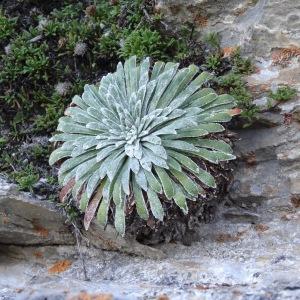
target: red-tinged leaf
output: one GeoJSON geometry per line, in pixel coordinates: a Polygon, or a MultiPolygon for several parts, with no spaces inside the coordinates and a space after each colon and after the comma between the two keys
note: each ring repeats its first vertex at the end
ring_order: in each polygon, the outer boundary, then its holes
{"type": "Polygon", "coordinates": [[[84,219],[84,227],[87,231],[93,218],[95,214],[101,200],[102,196],[103,185],[99,185],[101,186],[99,187],[91,201],[89,203],[86,209],[84,219]]]}
{"type": "Polygon", "coordinates": [[[235,108],[228,111],[228,112],[230,116],[233,116],[240,115],[242,111],[240,108],[235,108]]]}
{"type": "Polygon", "coordinates": [[[59,194],[59,198],[62,203],[64,203],[67,197],[71,191],[72,189],[75,184],[75,179],[73,178],[71,179],[70,179],[68,183],[62,188],[59,194]]]}

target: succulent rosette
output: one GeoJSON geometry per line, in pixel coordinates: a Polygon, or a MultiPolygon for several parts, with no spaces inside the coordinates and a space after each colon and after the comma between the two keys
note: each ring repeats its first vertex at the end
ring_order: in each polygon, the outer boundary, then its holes
{"type": "Polygon", "coordinates": [[[118,63],[116,72],[110,73],[102,78],[99,86],[86,85],[82,96],[75,96],[64,117],[60,118],[57,131],[61,132],[52,137],[51,141],[62,142],[60,147],[51,154],[49,161],[51,165],[64,159],[59,169],[59,181],[62,186],[68,186],[68,192],[79,201],[81,210],[86,212],[85,225],[87,229],[94,214],[102,225],[107,223],[109,210],[113,208],[115,228],[123,235],[125,230],[126,205],[129,198],[133,198],[137,213],[141,218],[148,220],[150,211],[155,218],[163,221],[164,213],[160,195],[164,194],[168,201],[174,201],[184,213],[188,212],[187,200],[196,200],[199,194],[205,194],[202,184],[215,189],[216,184],[213,176],[194,161],[199,158],[215,164],[234,159],[231,147],[223,141],[213,138],[213,134],[224,131],[223,123],[231,120],[230,110],[235,106],[234,98],[229,95],[217,95],[212,88],[203,87],[212,76],[206,72],[199,73],[199,69],[194,65],[179,70],[179,64],[171,62],[156,62],[152,69],[149,57],[137,64],[136,57],[132,57],[123,63],[118,63]]]}

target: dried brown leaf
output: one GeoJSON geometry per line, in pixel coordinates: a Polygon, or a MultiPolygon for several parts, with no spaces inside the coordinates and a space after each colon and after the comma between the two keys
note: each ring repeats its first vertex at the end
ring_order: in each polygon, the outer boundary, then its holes
{"type": "Polygon", "coordinates": [[[89,203],[85,212],[84,221],[84,227],[87,231],[93,218],[95,214],[100,202],[102,197],[102,193],[103,187],[100,185],[91,201],[89,203]]]}
{"type": "Polygon", "coordinates": [[[59,198],[62,203],[64,203],[68,195],[71,191],[73,187],[75,184],[75,180],[73,177],[61,190],[59,194],[59,198]]]}
{"type": "Polygon", "coordinates": [[[228,111],[228,112],[230,116],[235,116],[241,114],[242,110],[239,108],[235,108],[228,111]]]}

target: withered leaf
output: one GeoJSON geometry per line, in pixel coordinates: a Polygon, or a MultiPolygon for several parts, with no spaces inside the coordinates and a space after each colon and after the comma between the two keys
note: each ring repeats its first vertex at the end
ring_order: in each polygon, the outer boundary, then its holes
{"type": "Polygon", "coordinates": [[[242,110],[239,108],[235,108],[228,111],[228,112],[230,116],[235,116],[241,114],[242,110]]]}
{"type": "Polygon", "coordinates": [[[71,179],[70,179],[68,183],[62,188],[59,194],[59,198],[62,203],[64,203],[67,197],[71,191],[72,189],[75,184],[75,179],[73,178],[71,179]]]}
{"type": "Polygon", "coordinates": [[[86,209],[84,219],[84,227],[87,231],[93,218],[95,214],[99,204],[102,198],[102,191],[103,187],[100,185],[92,199],[89,203],[86,209]]]}

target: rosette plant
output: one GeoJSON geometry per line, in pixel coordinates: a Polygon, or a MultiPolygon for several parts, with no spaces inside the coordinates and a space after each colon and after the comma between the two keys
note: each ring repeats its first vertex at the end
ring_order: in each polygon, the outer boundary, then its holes
{"type": "Polygon", "coordinates": [[[213,133],[223,132],[224,128],[220,123],[227,122],[231,119],[229,112],[235,105],[233,97],[226,95],[218,95],[210,88],[202,87],[212,76],[206,72],[199,73],[199,69],[194,65],[178,70],[179,64],[170,62],[156,62],[151,70],[149,57],[145,59],[138,65],[136,61],[136,57],[132,57],[123,63],[118,63],[116,72],[108,74],[102,78],[99,86],[86,85],[82,96],[75,96],[65,114],[59,121],[57,131],[61,132],[52,137],[51,141],[62,142],[61,146],[52,153],[49,160],[51,165],[65,158],[59,169],[59,181],[65,190],[64,194],[73,196],[80,204],[80,209],[86,213],[84,223],[87,230],[92,219],[96,215],[99,222],[103,224],[107,223],[109,211],[114,211],[114,225],[119,233],[125,234],[125,219],[128,207],[134,205],[139,216],[147,221],[150,211],[155,218],[163,221],[164,211],[161,202],[165,199],[175,202],[186,215],[188,211],[187,200],[197,200],[198,196],[205,193],[203,186],[215,188],[216,184],[212,175],[196,163],[195,159],[203,159],[215,164],[235,158],[229,145],[223,141],[213,138],[213,133]]]}

